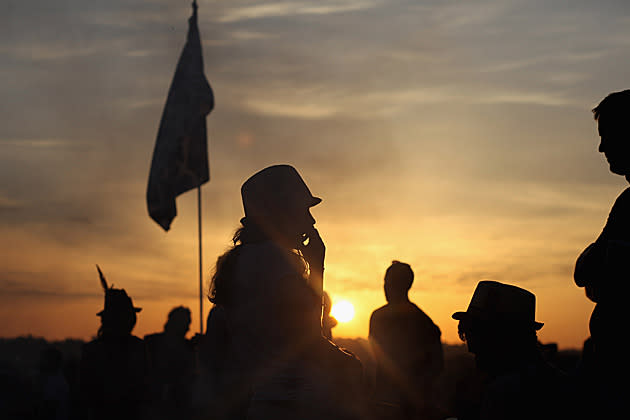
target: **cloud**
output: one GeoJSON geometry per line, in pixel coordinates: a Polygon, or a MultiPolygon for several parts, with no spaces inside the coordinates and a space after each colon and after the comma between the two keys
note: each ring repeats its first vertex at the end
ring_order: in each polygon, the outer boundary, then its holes
{"type": "Polygon", "coordinates": [[[563,98],[559,95],[555,95],[543,92],[529,92],[516,92],[494,93],[488,93],[479,97],[479,103],[496,104],[527,104],[549,106],[558,106],[575,105],[572,101],[563,98]]]}
{"type": "Polygon", "coordinates": [[[320,119],[334,116],[337,112],[336,108],[329,106],[319,105],[304,103],[280,103],[267,100],[260,100],[253,99],[246,100],[244,105],[246,109],[259,113],[263,115],[310,119],[320,119]]]}
{"type": "Polygon", "coordinates": [[[22,205],[23,204],[21,201],[14,199],[1,195],[0,196],[0,212],[5,209],[19,209],[22,205]]]}
{"type": "Polygon", "coordinates": [[[4,147],[15,148],[40,149],[50,149],[70,147],[77,146],[78,143],[63,139],[51,139],[41,138],[39,139],[4,139],[0,140],[0,144],[4,147]]]}
{"type": "Polygon", "coordinates": [[[227,23],[248,20],[299,15],[325,15],[337,13],[350,12],[364,9],[372,7],[381,2],[375,1],[357,0],[351,1],[325,0],[321,0],[316,2],[272,2],[265,4],[250,6],[239,6],[230,8],[224,11],[222,15],[218,18],[219,22],[227,23]]]}
{"type": "Polygon", "coordinates": [[[561,107],[581,105],[575,99],[566,97],[564,93],[510,89],[498,89],[490,87],[479,87],[468,89],[456,89],[449,85],[437,85],[422,87],[397,88],[386,90],[375,90],[364,92],[357,92],[338,90],[331,91],[323,89],[317,84],[301,93],[293,90],[275,91],[265,97],[260,88],[250,89],[249,95],[242,93],[242,104],[235,105],[246,111],[268,116],[304,119],[328,119],[341,116],[358,120],[378,118],[390,118],[403,114],[408,115],[421,107],[440,105],[446,106],[450,104],[467,105],[489,105],[518,104],[561,107]]]}

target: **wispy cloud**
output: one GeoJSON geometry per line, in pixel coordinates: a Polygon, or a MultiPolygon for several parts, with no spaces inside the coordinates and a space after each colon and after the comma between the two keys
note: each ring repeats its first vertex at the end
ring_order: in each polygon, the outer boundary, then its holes
{"type": "Polygon", "coordinates": [[[510,92],[505,92],[481,92],[477,99],[478,103],[487,104],[524,104],[548,106],[560,106],[575,105],[571,100],[562,97],[562,95],[545,92],[525,91],[517,92],[519,91],[510,92]]]}
{"type": "Polygon", "coordinates": [[[265,96],[256,89],[251,91],[249,97],[244,97],[242,104],[244,110],[264,115],[303,119],[320,119],[333,118],[341,115],[355,119],[368,119],[376,117],[391,117],[401,114],[408,114],[421,106],[457,104],[461,106],[480,104],[488,105],[519,104],[560,107],[577,105],[576,100],[568,97],[561,92],[499,89],[490,87],[460,88],[445,85],[403,89],[379,90],[358,92],[350,90],[346,91],[322,91],[315,88],[310,93],[290,92],[292,91],[278,92],[262,99],[257,98],[265,96]]]}
{"type": "Polygon", "coordinates": [[[315,2],[276,2],[258,5],[234,7],[225,11],[217,21],[227,23],[248,20],[275,17],[284,17],[294,15],[324,15],[347,12],[365,9],[373,7],[381,1],[374,0],[355,0],[351,1],[327,0],[322,0],[315,2]]]}
{"type": "Polygon", "coordinates": [[[230,33],[230,37],[236,40],[246,40],[244,41],[253,40],[264,40],[272,38],[277,38],[277,36],[272,34],[258,31],[252,31],[238,30],[230,33]]]}
{"type": "Polygon", "coordinates": [[[63,139],[56,139],[4,139],[0,140],[0,145],[7,147],[28,148],[41,148],[48,149],[64,147],[73,146],[77,145],[77,142],[63,139]]]}
{"type": "Polygon", "coordinates": [[[333,116],[338,112],[335,108],[330,106],[320,105],[312,103],[300,103],[292,102],[282,103],[265,100],[248,99],[244,104],[246,108],[263,115],[288,117],[310,119],[320,119],[333,116]]]}
{"type": "Polygon", "coordinates": [[[5,196],[1,194],[0,195],[0,209],[16,209],[21,207],[23,203],[19,200],[5,196]]]}

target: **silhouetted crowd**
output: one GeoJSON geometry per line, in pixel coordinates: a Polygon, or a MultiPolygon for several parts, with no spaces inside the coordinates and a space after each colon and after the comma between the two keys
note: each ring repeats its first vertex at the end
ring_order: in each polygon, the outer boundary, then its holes
{"type": "MultiPolygon", "coordinates": [[[[101,273],[105,299],[98,336],[83,347],[80,369],[80,395],[81,419],[204,419],[249,420],[278,419],[391,419],[412,420],[577,419],[627,418],[628,373],[622,340],[630,279],[630,187],[617,198],[601,235],[577,258],[574,281],[596,305],[590,320],[590,338],[585,342],[580,365],[570,371],[561,371],[547,356],[558,349],[542,346],[536,334],[544,324],[535,320],[536,295],[515,285],[491,281],[478,282],[467,309],[451,315],[458,323],[459,335],[474,356],[478,375],[458,381],[458,399],[453,410],[444,410],[436,384],[445,367],[440,328],[407,296],[415,277],[410,265],[394,260],[383,276],[387,304],[375,310],[370,318],[369,339],[376,364],[375,377],[369,378],[357,355],[335,344],[331,331],[337,322],[330,315],[330,299],[323,289],[325,246],[309,209],[322,201],[313,195],[298,172],[290,165],[274,165],[251,176],[240,188],[245,215],[233,238],[233,246],[217,259],[208,298],[214,305],[209,314],[205,333],[186,339],[191,321],[191,311],[183,306],[172,309],[162,332],[139,338],[132,335],[139,309],[123,289],[110,288],[101,273]]],[[[630,90],[610,94],[593,110],[601,138],[600,151],[605,154],[612,172],[630,178],[630,90]]],[[[67,387],[60,373],[60,354],[52,350],[42,355],[44,402],[40,418],[68,419],[67,387]]]]}

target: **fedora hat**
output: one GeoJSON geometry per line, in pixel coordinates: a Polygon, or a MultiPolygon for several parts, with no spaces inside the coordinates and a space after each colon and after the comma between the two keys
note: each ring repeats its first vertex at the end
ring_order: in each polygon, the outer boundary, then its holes
{"type": "Polygon", "coordinates": [[[518,324],[533,327],[536,331],[543,327],[543,323],[535,322],[535,312],[536,300],[534,294],[526,290],[519,287],[494,281],[480,281],[475,290],[469,305],[465,312],[455,312],[451,317],[456,320],[473,319],[488,321],[498,321],[518,324]]]}
{"type": "Polygon", "coordinates": [[[245,217],[264,216],[281,209],[288,203],[303,205],[311,207],[321,203],[321,198],[314,197],[304,181],[295,168],[289,165],[274,165],[263,169],[250,177],[241,187],[241,193],[245,217]]]}

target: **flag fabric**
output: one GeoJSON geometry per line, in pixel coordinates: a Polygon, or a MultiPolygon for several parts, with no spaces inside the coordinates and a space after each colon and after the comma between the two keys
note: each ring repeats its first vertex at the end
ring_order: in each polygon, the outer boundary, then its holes
{"type": "Polygon", "coordinates": [[[207,152],[207,138],[206,117],[214,107],[214,98],[212,90],[204,74],[202,51],[197,21],[197,5],[193,2],[193,13],[189,20],[187,40],[178,62],[161,119],[154,150],[147,190],[147,204],[149,215],[167,232],[177,213],[175,198],[179,195],[203,184],[209,180],[209,168],[207,152]]]}

